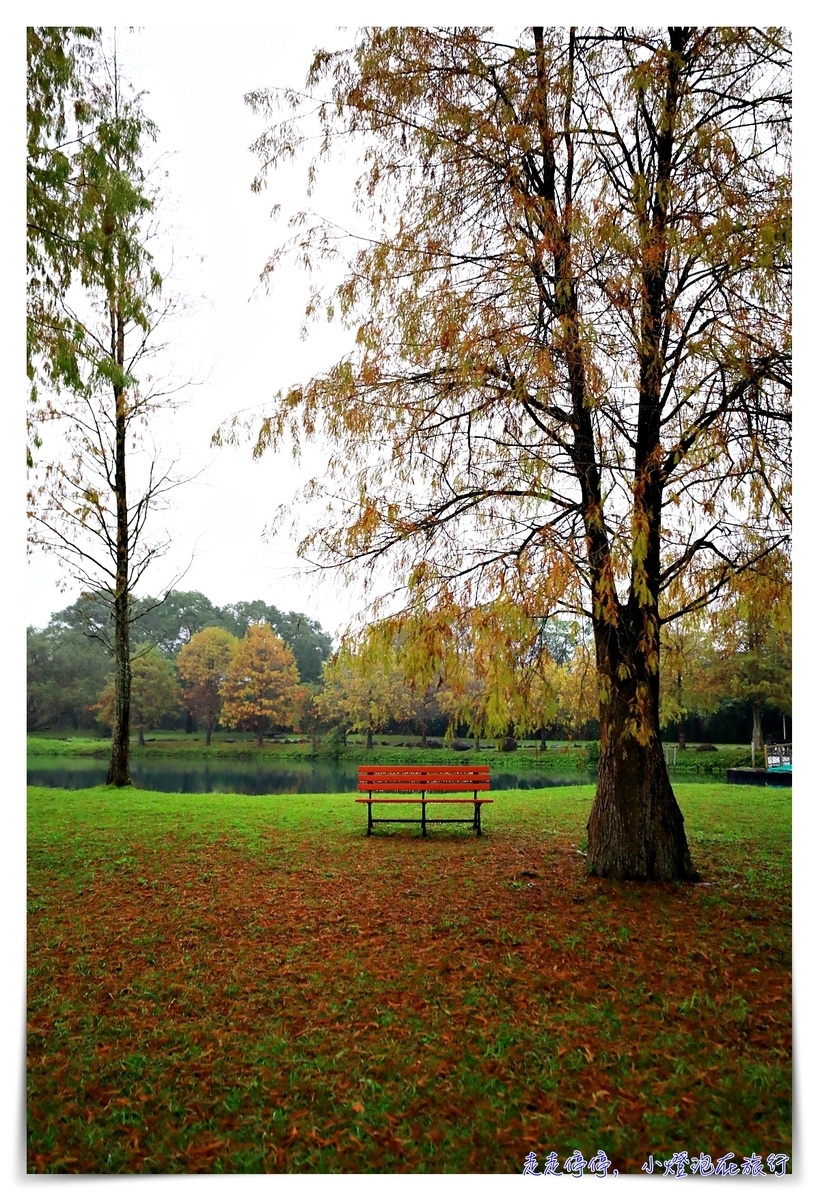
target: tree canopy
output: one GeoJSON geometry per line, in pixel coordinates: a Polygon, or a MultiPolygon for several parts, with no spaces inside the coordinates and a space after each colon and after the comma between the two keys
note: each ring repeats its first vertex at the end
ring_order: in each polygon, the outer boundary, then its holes
{"type": "Polygon", "coordinates": [[[239,637],[243,637],[252,622],[266,622],[289,646],[295,658],[300,677],[304,681],[317,682],[321,677],[322,665],[332,651],[332,639],[321,627],[318,622],[302,613],[292,611],[285,613],[261,600],[241,601],[226,605],[220,612],[220,618],[218,622],[239,637]]]}
{"type": "MultiPolygon", "coordinates": [[[[135,645],[146,641],[173,656],[198,632],[211,626],[225,629],[238,638],[243,637],[251,623],[265,621],[287,642],[294,654],[301,679],[315,682],[320,681],[322,666],[332,650],[332,639],[317,620],[301,612],[283,612],[276,607],[261,600],[239,601],[222,606],[217,605],[201,592],[172,589],[163,596],[132,596],[130,606],[131,636],[135,645]]],[[[51,616],[51,625],[80,630],[113,649],[114,629],[110,595],[105,592],[84,592],[75,602],[51,616]]]]}
{"type": "Polygon", "coordinates": [[[221,686],[223,722],[232,728],[251,729],[256,732],[259,746],[263,744],[264,733],[277,726],[286,726],[293,723],[305,698],[304,690],[300,687],[298,673],[292,653],[279,636],[265,623],[250,625],[230,663],[221,686]]]}
{"type": "Polygon", "coordinates": [[[315,697],[315,707],[325,722],[338,728],[344,737],[348,730],[365,733],[367,750],[373,747],[373,733],[384,729],[391,721],[408,716],[410,710],[408,690],[397,665],[394,648],[376,638],[368,637],[359,645],[344,645],[324,666],[321,691],[315,697]]]}
{"type": "MultiPolygon", "coordinates": [[[[538,620],[563,612],[589,620],[593,631],[601,729],[598,787],[588,826],[588,867],[593,874],[639,879],[695,878],[680,812],[672,793],[659,740],[660,627],[720,595],[730,578],[788,541],[790,513],[790,48],[786,30],[750,28],[534,29],[508,41],[486,29],[375,28],[362,31],[349,51],[316,53],[304,92],[254,91],[249,104],[272,122],[257,141],[262,188],[272,168],[317,145],[312,173],[342,145],[360,151],[360,238],[345,248],[342,231],[300,214],[291,248],[309,268],[348,252],[348,271],[334,294],[310,301],[310,311],[338,315],[354,330],[354,348],[335,367],[281,394],[256,433],[256,453],[317,434],[335,443],[326,481],[312,481],[305,495],[328,500],[327,517],[303,539],[302,553],[351,572],[390,563],[397,586],[428,611],[500,603],[538,620]]],[[[265,274],[274,274],[281,252],[272,255],[265,274]]]]}
{"type": "Polygon", "coordinates": [[[111,666],[110,657],[99,643],[91,641],[79,631],[50,624],[45,630],[27,630],[27,726],[29,730],[54,727],[66,722],[75,729],[88,728],[90,721],[90,712],[106,682],[111,666]]]}
{"type": "MultiPolygon", "coordinates": [[[[91,27],[31,27],[27,28],[27,363],[33,411],[38,401],[38,382],[58,383],[64,374],[65,342],[71,338],[71,324],[61,305],[61,298],[79,271],[81,256],[78,195],[80,190],[75,168],[77,141],[76,125],[83,115],[82,86],[99,33],[91,27]]],[[[30,410],[29,428],[34,448],[39,446],[38,422],[30,410]]],[[[34,464],[29,447],[29,464],[34,464]]]]}
{"type": "MultiPolygon", "coordinates": [[[[45,629],[28,629],[28,729],[45,728],[68,724],[76,729],[89,727],[89,712],[110,673],[115,646],[115,626],[110,594],[84,592],[68,606],[53,614],[45,629]]],[[[205,630],[209,639],[236,645],[237,614],[246,618],[243,633],[259,608],[280,618],[279,629],[292,629],[294,658],[301,678],[319,687],[323,663],[332,649],[332,640],[317,621],[303,613],[285,613],[260,601],[242,602],[220,607],[200,592],[172,590],[164,597],[130,596],[130,644],[133,657],[152,645],[167,657],[177,659],[181,669],[188,658],[186,651],[205,630]]],[[[209,740],[213,727],[207,714],[219,710],[221,701],[217,698],[204,705],[196,683],[191,680],[190,717],[203,723],[209,740]]]]}
{"type": "Polygon", "coordinates": [[[753,718],[752,745],[755,753],[761,755],[764,741],[762,720],[765,704],[774,705],[785,713],[791,712],[792,676],[792,590],[790,564],[785,555],[768,555],[758,569],[736,577],[723,601],[712,613],[711,628],[715,651],[710,673],[710,690],[718,696],[750,701],[753,718]]]}
{"type": "Polygon", "coordinates": [[[199,632],[211,626],[224,626],[224,613],[201,592],[172,589],[162,598],[147,597],[133,603],[134,616],[133,636],[136,641],[147,641],[169,654],[176,654],[199,632]]]}
{"type": "Polygon", "coordinates": [[[177,667],[184,686],[184,699],[188,710],[196,720],[202,722],[206,730],[206,744],[210,746],[212,734],[218,723],[222,705],[221,688],[226,678],[230,666],[239,648],[239,640],[226,630],[215,627],[209,627],[194,633],[189,642],[182,646],[177,657],[177,667]]]}

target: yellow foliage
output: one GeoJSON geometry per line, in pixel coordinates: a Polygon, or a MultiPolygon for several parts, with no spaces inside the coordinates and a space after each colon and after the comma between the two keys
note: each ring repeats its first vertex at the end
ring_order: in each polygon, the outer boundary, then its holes
{"type": "Polygon", "coordinates": [[[288,726],[294,723],[302,698],[298,672],[291,650],[266,622],[250,625],[229,666],[219,690],[222,701],[222,720],[228,727],[255,730],[261,742],[264,732],[275,726],[288,726]]]}
{"type": "Polygon", "coordinates": [[[177,657],[177,667],[184,686],[184,698],[189,712],[209,730],[215,728],[221,711],[222,701],[220,690],[232,662],[239,648],[239,640],[227,631],[217,627],[209,627],[194,634],[188,643],[181,648],[177,657]]]}

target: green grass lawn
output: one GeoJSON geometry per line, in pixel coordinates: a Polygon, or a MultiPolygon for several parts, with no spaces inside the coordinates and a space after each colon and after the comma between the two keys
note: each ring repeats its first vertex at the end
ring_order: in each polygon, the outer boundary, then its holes
{"type": "Polygon", "coordinates": [[[676,788],[702,884],[640,886],[587,879],[581,851],[592,787],[494,793],[481,840],[462,827],[437,828],[423,841],[413,826],[384,827],[365,838],[365,808],[348,795],[261,797],[29,789],[28,1162],[34,1172],[520,1172],[526,1154],[606,1153],[620,1171],[639,1172],[642,1162],[681,1150],[698,1155],[791,1153],[790,790],[683,784],[676,788]]]}

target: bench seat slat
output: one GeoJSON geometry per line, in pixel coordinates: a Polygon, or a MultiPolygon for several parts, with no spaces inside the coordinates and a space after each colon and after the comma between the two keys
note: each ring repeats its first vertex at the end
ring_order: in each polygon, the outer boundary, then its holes
{"type": "Polygon", "coordinates": [[[490,784],[480,782],[444,783],[421,780],[405,782],[385,781],[368,781],[360,786],[362,790],[404,791],[417,791],[421,789],[446,791],[471,790],[475,788],[479,790],[489,790],[490,784]]]}
{"type": "Polygon", "coordinates": [[[423,788],[449,790],[461,788],[470,790],[476,788],[487,791],[490,787],[489,781],[477,780],[446,781],[436,780],[430,780],[423,777],[410,780],[401,780],[374,778],[359,781],[360,790],[378,789],[385,790],[416,790],[423,788]]]}
{"type": "Polygon", "coordinates": [[[398,765],[394,766],[386,765],[369,767],[359,766],[359,772],[380,772],[398,775],[402,773],[413,773],[422,772],[430,774],[448,774],[452,775],[471,774],[488,774],[490,769],[488,766],[453,765],[435,766],[416,766],[398,765]]]}
{"type": "Polygon", "coordinates": [[[432,786],[438,785],[443,786],[463,785],[468,786],[476,784],[480,786],[489,786],[489,778],[481,775],[462,776],[458,777],[449,775],[445,776],[420,774],[395,776],[370,774],[358,777],[360,786],[372,784],[379,786],[390,783],[396,786],[410,786],[422,783],[432,786]]]}
{"type": "Polygon", "coordinates": [[[403,772],[413,773],[417,772],[458,774],[473,773],[488,773],[490,769],[486,764],[434,764],[430,765],[416,764],[377,764],[373,765],[359,765],[359,772],[380,772],[396,774],[403,772]]]}
{"type": "Polygon", "coordinates": [[[359,765],[359,771],[383,771],[396,774],[403,772],[410,772],[425,771],[431,773],[442,773],[459,774],[471,772],[480,772],[485,773],[489,771],[489,766],[484,764],[433,764],[429,765],[417,764],[376,764],[372,765],[359,765]]]}
{"type": "Polygon", "coordinates": [[[488,783],[490,778],[488,769],[480,772],[457,772],[423,771],[419,770],[395,772],[375,771],[359,771],[359,782],[377,779],[379,781],[390,779],[399,782],[414,781],[421,778],[431,781],[452,782],[468,781],[475,780],[488,783]]]}
{"type": "MultiPolygon", "coordinates": [[[[479,805],[493,803],[493,799],[480,797],[475,800],[471,797],[456,798],[452,797],[435,796],[431,798],[427,796],[426,804],[475,804],[479,805]]],[[[387,796],[372,797],[371,803],[378,804],[388,803],[395,804],[413,804],[422,803],[421,797],[410,798],[387,796]]],[[[355,802],[365,804],[370,803],[368,797],[357,797],[355,802]]]]}

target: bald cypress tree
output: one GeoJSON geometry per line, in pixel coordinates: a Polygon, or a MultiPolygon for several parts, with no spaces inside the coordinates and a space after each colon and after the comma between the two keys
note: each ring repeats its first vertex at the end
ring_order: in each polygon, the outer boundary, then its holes
{"type": "MultiPolygon", "coordinates": [[[[529,29],[511,40],[485,28],[413,28],[364,29],[348,51],[316,54],[304,92],[256,91],[249,102],[271,122],[258,140],[260,188],[275,165],[312,146],[320,147],[309,177],[341,146],[361,150],[356,225],[348,247],[349,270],[333,295],[311,297],[310,312],[339,317],[351,326],[351,351],[332,369],[281,395],[256,432],[256,452],[317,433],[335,444],[328,483],[311,484],[309,497],[327,496],[326,517],[305,537],[303,552],[349,572],[393,570],[411,605],[438,612],[500,601],[539,620],[562,613],[591,622],[599,687],[600,753],[597,793],[588,824],[588,867],[593,874],[628,879],[690,879],[695,873],[660,742],[659,685],[661,626],[709,603],[737,575],[789,538],[790,450],[790,48],[786,30],[741,28],[529,29]],[[742,531],[756,535],[750,555],[742,531]]],[[[295,216],[292,250],[308,268],[337,257],[343,232],[304,213],[295,216]]]]}

